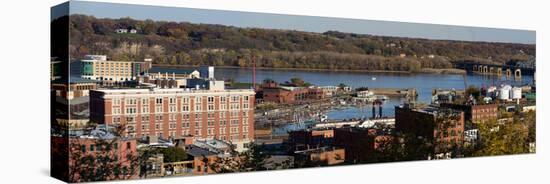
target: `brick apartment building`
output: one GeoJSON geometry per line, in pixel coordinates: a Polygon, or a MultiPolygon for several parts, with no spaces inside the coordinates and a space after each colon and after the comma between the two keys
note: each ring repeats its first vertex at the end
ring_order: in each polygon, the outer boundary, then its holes
{"type": "Polygon", "coordinates": [[[200,90],[151,88],[153,89],[116,89],[94,90],[90,92],[90,120],[99,124],[116,125],[126,125],[126,135],[130,137],[139,137],[156,136],[166,138],[180,138],[186,136],[193,136],[197,138],[215,138],[225,141],[236,142],[240,141],[247,142],[254,140],[254,98],[255,94],[253,90],[200,90]]]}
{"type": "Polygon", "coordinates": [[[498,104],[478,104],[474,105],[466,104],[460,104],[444,103],[439,106],[449,108],[462,111],[464,112],[464,117],[465,121],[469,121],[475,123],[480,123],[485,122],[492,119],[497,119],[498,113],[498,104]]]}
{"type": "Polygon", "coordinates": [[[405,104],[404,106],[395,106],[395,123],[396,131],[407,134],[415,135],[415,137],[421,137],[428,141],[432,146],[434,154],[447,153],[455,146],[461,147],[464,139],[464,112],[447,108],[437,108],[431,107],[421,108],[417,108],[410,104],[405,104]]]}

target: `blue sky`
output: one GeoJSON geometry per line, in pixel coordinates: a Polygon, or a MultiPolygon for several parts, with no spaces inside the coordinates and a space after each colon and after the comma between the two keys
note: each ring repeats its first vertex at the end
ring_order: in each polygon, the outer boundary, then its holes
{"type": "Polygon", "coordinates": [[[458,26],[454,26],[397,22],[366,20],[303,16],[259,13],[218,10],[212,10],[172,7],[153,6],[107,3],[79,1],[71,1],[70,6],[70,13],[91,15],[100,18],[114,18],[129,17],[134,19],[143,20],[147,19],[169,21],[229,25],[239,27],[248,27],[278,29],[284,29],[314,32],[324,32],[330,30],[362,34],[433,39],[454,40],[500,42],[535,44],[536,40],[535,31],[504,29],[458,26]]]}

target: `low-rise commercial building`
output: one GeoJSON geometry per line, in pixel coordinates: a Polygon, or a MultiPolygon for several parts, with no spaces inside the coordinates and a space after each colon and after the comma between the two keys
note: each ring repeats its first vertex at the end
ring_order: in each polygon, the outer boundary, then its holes
{"type": "Polygon", "coordinates": [[[303,150],[307,150],[317,148],[323,147],[331,145],[333,140],[334,134],[334,129],[322,129],[320,130],[302,130],[289,132],[289,138],[287,143],[291,152],[303,150]]]}
{"type": "Polygon", "coordinates": [[[489,120],[496,120],[498,115],[498,104],[458,104],[448,103],[444,103],[439,105],[442,106],[440,107],[455,109],[456,110],[463,111],[464,113],[464,117],[465,121],[469,121],[475,123],[480,123],[485,122],[489,120]]]}
{"type": "Polygon", "coordinates": [[[346,153],[345,149],[340,148],[328,147],[321,147],[319,148],[297,151],[293,154],[295,155],[294,162],[297,167],[311,167],[320,166],[335,165],[344,163],[346,157],[346,153]]]}
{"type": "Polygon", "coordinates": [[[423,139],[430,144],[434,154],[444,153],[448,153],[455,148],[462,146],[464,139],[464,112],[448,108],[424,107],[416,107],[412,104],[406,104],[404,105],[395,107],[395,125],[396,131],[406,134],[410,134],[423,139]]]}
{"type": "Polygon", "coordinates": [[[323,89],[315,87],[300,87],[284,86],[280,86],[272,80],[270,83],[264,83],[261,88],[263,95],[263,102],[284,103],[297,103],[306,101],[311,100],[319,100],[325,97],[323,89]]]}

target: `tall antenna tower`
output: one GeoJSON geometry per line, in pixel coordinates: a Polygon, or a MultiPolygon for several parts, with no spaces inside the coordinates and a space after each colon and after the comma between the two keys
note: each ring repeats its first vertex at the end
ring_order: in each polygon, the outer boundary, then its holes
{"type": "Polygon", "coordinates": [[[252,76],[253,88],[256,92],[256,59],[254,54],[253,53],[251,58],[252,60],[253,73],[252,76]]]}

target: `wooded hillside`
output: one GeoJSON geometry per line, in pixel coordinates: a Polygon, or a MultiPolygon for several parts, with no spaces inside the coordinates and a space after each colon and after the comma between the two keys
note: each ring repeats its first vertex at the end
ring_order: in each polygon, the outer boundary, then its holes
{"type": "Polygon", "coordinates": [[[113,19],[99,19],[91,16],[81,15],[71,15],[69,24],[70,32],[70,53],[72,59],[77,59],[86,54],[105,54],[114,60],[141,60],[146,57],[153,58],[154,63],[163,64],[186,65],[250,66],[250,54],[256,55],[258,67],[322,69],[379,70],[402,71],[418,71],[422,68],[452,68],[452,62],[468,60],[484,63],[504,63],[510,61],[521,61],[535,55],[535,45],[504,43],[472,42],[389,37],[327,31],[323,33],[251,28],[241,28],[221,25],[203,24],[196,24],[185,22],[173,22],[146,20],[134,20],[129,18],[113,19]],[[118,28],[127,29],[135,29],[138,33],[114,33],[118,28]]]}

